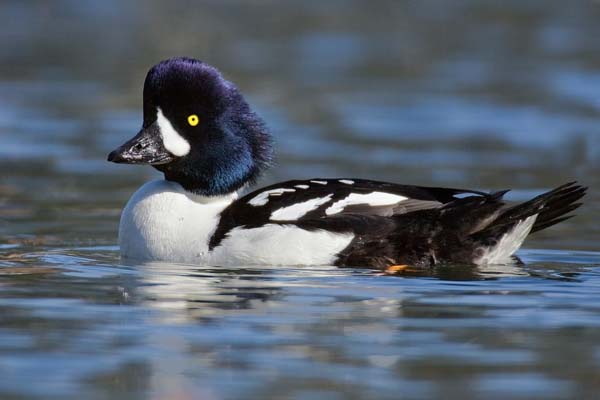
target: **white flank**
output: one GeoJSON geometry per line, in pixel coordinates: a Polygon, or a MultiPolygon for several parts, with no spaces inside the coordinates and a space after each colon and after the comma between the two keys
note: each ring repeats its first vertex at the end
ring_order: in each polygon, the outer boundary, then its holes
{"type": "Polygon", "coordinates": [[[281,188],[276,188],[278,189],[273,189],[262,192],[247,202],[253,206],[262,206],[267,204],[269,196],[280,196],[286,192],[295,192],[295,189],[281,188]]]}
{"type": "Polygon", "coordinates": [[[353,180],[348,180],[343,179],[339,180],[339,182],[344,184],[351,185],[355,183],[353,180]]]}
{"type": "Polygon", "coordinates": [[[322,185],[327,185],[327,181],[313,180],[310,181],[310,182],[322,185]]]}
{"type": "Polygon", "coordinates": [[[308,189],[309,187],[309,185],[299,184],[301,185],[295,185],[294,187],[301,189],[308,189]]]}
{"type": "Polygon", "coordinates": [[[227,265],[232,266],[255,265],[332,265],[335,261],[339,252],[348,246],[354,237],[353,233],[335,233],[323,230],[309,231],[290,225],[268,224],[258,228],[246,229],[239,227],[232,230],[217,248],[213,250],[209,259],[209,265],[227,265]]]}
{"type": "Polygon", "coordinates": [[[275,211],[271,214],[270,219],[274,221],[287,221],[296,220],[302,217],[307,213],[316,209],[321,205],[331,200],[332,194],[325,197],[312,199],[304,202],[294,204],[290,206],[279,209],[275,211]]]}
{"type": "Polygon", "coordinates": [[[336,202],[325,210],[325,214],[330,215],[341,212],[346,207],[350,205],[365,204],[372,206],[379,206],[395,204],[407,199],[406,197],[398,195],[382,192],[374,192],[366,194],[361,194],[353,193],[343,199],[336,202]]]}
{"type": "Polygon", "coordinates": [[[486,249],[482,256],[475,261],[476,264],[484,265],[489,264],[500,264],[509,261],[511,256],[518,250],[530,232],[533,225],[534,225],[537,215],[533,215],[518,223],[513,229],[502,236],[496,245],[486,249]]]}
{"type": "Polygon", "coordinates": [[[190,145],[174,128],[169,120],[164,115],[159,107],[157,109],[157,122],[163,142],[164,147],[172,154],[179,157],[187,155],[190,150],[190,145]]]}

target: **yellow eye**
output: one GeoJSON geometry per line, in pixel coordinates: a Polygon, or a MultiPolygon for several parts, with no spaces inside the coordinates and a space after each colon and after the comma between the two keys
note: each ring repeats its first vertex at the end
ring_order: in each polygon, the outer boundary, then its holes
{"type": "Polygon", "coordinates": [[[187,117],[187,120],[190,126],[197,126],[199,122],[199,118],[196,114],[192,114],[187,117]]]}

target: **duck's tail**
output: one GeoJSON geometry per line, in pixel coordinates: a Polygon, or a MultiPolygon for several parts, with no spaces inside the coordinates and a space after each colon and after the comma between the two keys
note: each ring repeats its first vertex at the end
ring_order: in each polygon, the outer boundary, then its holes
{"type": "Polygon", "coordinates": [[[555,189],[540,195],[526,202],[507,208],[485,228],[473,234],[472,238],[481,245],[481,253],[474,261],[478,264],[491,264],[503,262],[510,258],[520,247],[529,234],[546,228],[573,217],[568,214],[583,204],[579,200],[586,194],[587,188],[579,185],[575,182],[570,182],[555,189]]]}
{"type": "Polygon", "coordinates": [[[576,184],[578,182],[571,182],[538,197],[545,197],[544,204],[531,230],[532,233],[546,228],[573,217],[575,215],[566,215],[581,206],[583,203],[578,201],[586,195],[587,187],[576,184]]]}

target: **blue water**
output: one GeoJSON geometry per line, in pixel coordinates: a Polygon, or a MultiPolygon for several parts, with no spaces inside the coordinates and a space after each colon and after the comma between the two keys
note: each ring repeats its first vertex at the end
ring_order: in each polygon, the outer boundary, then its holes
{"type": "Polygon", "coordinates": [[[406,398],[556,399],[595,398],[600,388],[600,252],[598,244],[600,206],[600,43],[600,6],[592,2],[530,1],[419,1],[237,2],[60,2],[50,3],[9,1],[0,6],[0,262],[0,399],[311,399],[406,398]],[[108,152],[138,131],[141,121],[141,88],[147,68],[162,58],[183,54],[201,58],[219,67],[244,93],[268,123],[276,139],[278,163],[259,184],[285,179],[315,177],[362,177],[406,183],[497,190],[514,187],[508,198],[519,201],[573,179],[591,187],[585,203],[575,218],[531,237],[519,254],[525,264],[486,267],[456,266],[386,277],[368,269],[339,269],[331,267],[230,269],[168,264],[129,265],[120,262],[116,237],[120,210],[139,185],[158,176],[149,168],[113,165],[104,161],[108,152]]]}

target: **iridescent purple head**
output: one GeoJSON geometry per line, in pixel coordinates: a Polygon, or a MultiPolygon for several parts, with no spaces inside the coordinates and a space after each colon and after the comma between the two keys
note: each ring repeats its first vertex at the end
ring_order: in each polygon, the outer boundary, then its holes
{"type": "Polygon", "coordinates": [[[272,157],[271,138],[264,123],[251,109],[234,84],[224,79],[218,70],[211,66],[195,59],[181,57],[165,60],[151,68],[146,77],[144,88],[144,115],[142,128],[136,136],[110,154],[109,161],[134,164],[150,164],[164,173],[166,179],[180,184],[188,191],[208,196],[223,195],[237,190],[248,183],[252,183],[269,164],[272,157]]]}

